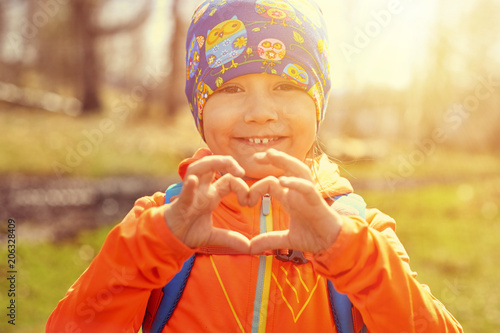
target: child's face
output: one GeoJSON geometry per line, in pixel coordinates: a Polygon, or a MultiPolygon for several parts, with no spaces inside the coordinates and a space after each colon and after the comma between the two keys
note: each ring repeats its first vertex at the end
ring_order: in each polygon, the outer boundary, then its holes
{"type": "Polygon", "coordinates": [[[315,105],[311,97],[294,83],[276,75],[264,74],[248,74],[231,80],[223,84],[207,101],[203,112],[204,132],[206,143],[214,154],[221,155],[231,155],[245,169],[247,177],[256,178],[262,178],[270,175],[279,176],[282,172],[270,166],[264,166],[255,162],[252,156],[258,152],[263,152],[270,148],[278,150],[304,161],[315,140],[317,122],[315,105]]]}

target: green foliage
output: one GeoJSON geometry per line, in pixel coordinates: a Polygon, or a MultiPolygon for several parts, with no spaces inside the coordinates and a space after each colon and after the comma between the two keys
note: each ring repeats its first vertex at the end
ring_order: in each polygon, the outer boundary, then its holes
{"type": "Polygon", "coordinates": [[[5,108],[0,113],[0,122],[3,126],[0,138],[0,174],[13,172],[52,176],[80,176],[99,177],[118,174],[169,175],[176,173],[178,162],[195,151],[203,142],[194,127],[188,111],[177,119],[140,121],[135,114],[122,118],[111,113],[98,116],[91,116],[76,118],[35,110],[26,110],[15,108],[9,110],[5,108]]]}
{"type": "Polygon", "coordinates": [[[447,185],[435,184],[393,192],[365,191],[361,193],[370,206],[375,206],[396,219],[398,235],[410,256],[412,269],[417,272],[419,282],[429,285],[433,293],[452,313],[464,327],[465,332],[496,332],[500,310],[500,295],[496,293],[499,271],[495,263],[500,225],[500,175],[482,180],[462,181],[447,185]]]}
{"type": "MultiPolygon", "coordinates": [[[[98,252],[105,238],[111,227],[107,226],[90,232],[83,232],[79,237],[56,244],[46,242],[35,244],[25,243],[21,238],[17,237],[17,260],[16,301],[17,309],[15,326],[7,324],[5,320],[0,321],[0,332],[43,332],[48,317],[59,301],[65,294],[71,285],[87,267],[98,252]]],[[[0,304],[5,305],[9,301],[5,293],[4,280],[2,277],[0,304]]],[[[0,257],[6,258],[6,246],[1,246],[0,257]]],[[[0,268],[3,273],[7,271],[6,263],[0,262],[0,268]]]]}

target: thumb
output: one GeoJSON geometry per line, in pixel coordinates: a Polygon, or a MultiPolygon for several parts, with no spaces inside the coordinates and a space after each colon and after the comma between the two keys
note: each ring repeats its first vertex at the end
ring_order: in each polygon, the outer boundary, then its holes
{"type": "Polygon", "coordinates": [[[269,250],[282,249],[286,249],[291,248],[288,235],[289,235],[289,230],[283,230],[279,231],[273,231],[266,233],[258,235],[252,238],[250,242],[250,254],[259,254],[265,251],[269,250]]]}
{"type": "Polygon", "coordinates": [[[227,247],[231,248],[239,252],[244,253],[250,253],[250,240],[242,234],[238,232],[230,230],[217,228],[213,228],[211,234],[208,245],[215,245],[227,247]]]}

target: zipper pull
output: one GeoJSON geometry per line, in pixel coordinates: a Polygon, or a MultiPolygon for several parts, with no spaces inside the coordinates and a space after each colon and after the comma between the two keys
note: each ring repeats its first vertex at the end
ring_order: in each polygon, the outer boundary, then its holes
{"type": "Polygon", "coordinates": [[[265,194],[262,199],[262,206],[261,204],[262,213],[264,216],[268,216],[270,214],[271,204],[271,198],[269,194],[265,194]]]}

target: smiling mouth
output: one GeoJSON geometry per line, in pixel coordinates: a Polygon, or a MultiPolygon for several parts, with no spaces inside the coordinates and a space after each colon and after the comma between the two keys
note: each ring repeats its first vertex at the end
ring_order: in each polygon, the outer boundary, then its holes
{"type": "Polygon", "coordinates": [[[279,140],[279,137],[274,137],[272,138],[247,138],[246,140],[251,143],[256,144],[267,144],[271,142],[275,142],[275,141],[279,140]]]}

